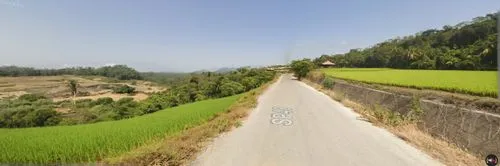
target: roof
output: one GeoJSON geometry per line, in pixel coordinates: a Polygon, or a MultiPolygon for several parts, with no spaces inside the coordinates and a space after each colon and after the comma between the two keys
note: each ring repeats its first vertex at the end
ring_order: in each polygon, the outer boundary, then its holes
{"type": "Polygon", "coordinates": [[[328,60],[324,62],[323,61],[322,65],[326,65],[326,66],[330,65],[334,65],[336,64],[328,60]]]}

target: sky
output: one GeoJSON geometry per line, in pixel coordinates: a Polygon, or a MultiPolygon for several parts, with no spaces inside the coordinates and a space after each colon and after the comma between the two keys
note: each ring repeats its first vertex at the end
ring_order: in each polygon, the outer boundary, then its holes
{"type": "Polygon", "coordinates": [[[420,0],[416,1],[394,0],[375,1],[371,0],[305,0],[301,1],[289,0],[139,0],[134,1],[124,0],[0,0],[0,65],[13,65],[43,68],[56,68],[76,66],[99,66],[115,64],[125,64],[140,71],[186,72],[206,69],[211,70],[223,67],[262,66],[287,63],[290,59],[313,58],[325,54],[344,53],[353,48],[365,48],[385,40],[399,36],[409,35],[431,28],[440,28],[446,25],[452,25],[500,10],[500,0],[420,0]]]}

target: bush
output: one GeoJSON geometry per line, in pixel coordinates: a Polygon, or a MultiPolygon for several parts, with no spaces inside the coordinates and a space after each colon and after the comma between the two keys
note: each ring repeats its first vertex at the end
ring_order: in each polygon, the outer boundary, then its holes
{"type": "Polygon", "coordinates": [[[23,100],[27,101],[32,102],[42,99],[47,99],[44,95],[40,94],[23,94],[25,95],[22,95],[18,98],[19,100],[23,100]]]}
{"type": "Polygon", "coordinates": [[[131,87],[127,85],[124,85],[120,86],[116,88],[113,89],[114,94],[115,93],[124,94],[124,93],[131,94],[135,92],[135,88],[133,87],[131,87]]]}
{"type": "Polygon", "coordinates": [[[259,86],[260,86],[258,80],[253,77],[246,77],[244,78],[243,78],[241,82],[245,86],[245,90],[247,91],[255,88],[259,86]]]}
{"type": "Polygon", "coordinates": [[[332,89],[335,83],[333,78],[327,77],[323,79],[322,83],[323,87],[330,89],[332,89]]]}
{"type": "Polygon", "coordinates": [[[238,94],[244,91],[245,87],[239,83],[237,82],[231,81],[227,81],[229,82],[223,83],[220,87],[221,95],[222,97],[231,96],[237,94],[238,94]]]}
{"type": "Polygon", "coordinates": [[[27,127],[36,127],[56,125],[62,120],[59,115],[56,111],[49,107],[45,106],[40,107],[36,106],[23,105],[14,108],[10,108],[3,110],[0,114],[0,127],[16,128],[27,127]]]}
{"type": "Polygon", "coordinates": [[[103,98],[98,98],[95,102],[94,100],[94,105],[108,105],[113,103],[114,102],[112,98],[108,97],[101,97],[103,98]]]}
{"type": "Polygon", "coordinates": [[[89,108],[93,106],[94,106],[94,104],[92,100],[93,99],[78,99],[80,100],[76,100],[75,103],[77,108],[89,108]]]}
{"type": "Polygon", "coordinates": [[[291,68],[291,69],[294,73],[298,80],[300,80],[304,77],[307,76],[308,73],[314,69],[314,64],[308,59],[305,59],[301,60],[295,60],[290,64],[291,68]]]}

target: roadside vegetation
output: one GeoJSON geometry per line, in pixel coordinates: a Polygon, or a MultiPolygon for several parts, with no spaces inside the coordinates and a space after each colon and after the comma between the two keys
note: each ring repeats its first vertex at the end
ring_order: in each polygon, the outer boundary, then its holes
{"type": "Polygon", "coordinates": [[[307,76],[308,73],[313,70],[315,66],[314,65],[309,59],[304,59],[302,60],[296,60],[292,61],[290,65],[291,69],[294,74],[295,78],[296,76],[298,80],[300,80],[304,77],[307,76]]]}
{"type": "Polygon", "coordinates": [[[185,165],[195,157],[198,152],[204,148],[210,140],[221,133],[229,131],[234,128],[242,126],[242,121],[247,116],[249,111],[257,105],[257,100],[260,95],[269,86],[279,78],[275,77],[272,81],[266,83],[258,88],[252,90],[241,95],[241,97],[226,112],[222,112],[207,122],[184,131],[178,135],[168,136],[163,139],[158,140],[130,151],[122,155],[105,159],[105,163],[114,164],[137,165],[185,165]]]}
{"type": "MultiPolygon", "coordinates": [[[[193,73],[189,75],[180,77],[174,81],[168,83],[168,90],[160,92],[153,93],[146,99],[141,101],[137,101],[127,97],[117,100],[107,97],[99,98],[94,100],[90,99],[84,99],[74,100],[75,97],[85,92],[80,91],[80,84],[75,80],[68,81],[66,86],[72,99],[64,100],[55,102],[50,98],[42,94],[26,94],[16,98],[12,98],[0,99],[0,128],[11,128],[34,127],[61,125],[70,125],[92,123],[105,121],[125,119],[155,112],[163,109],[203,100],[220,98],[243,93],[260,86],[274,78],[274,72],[268,71],[263,69],[241,68],[237,70],[227,73],[215,73],[211,72],[197,73],[193,73]]],[[[116,86],[111,87],[112,92],[119,94],[134,94],[137,90],[135,88],[125,84],[121,84],[116,86]]],[[[162,75],[156,75],[149,73],[148,79],[168,80],[170,79],[161,79],[162,75]]],[[[161,82],[162,85],[168,82],[161,82]]]]}
{"type": "Polygon", "coordinates": [[[461,93],[483,96],[493,97],[497,97],[497,71],[471,71],[449,70],[404,70],[381,68],[338,68],[336,69],[321,69],[326,75],[347,80],[351,80],[369,83],[373,83],[421,89],[433,89],[461,93]]]}
{"type": "MultiPolygon", "coordinates": [[[[160,144],[176,152],[160,152],[176,156],[191,155],[195,153],[184,146],[179,146],[176,141],[184,141],[188,139],[197,143],[226,130],[238,123],[239,118],[244,117],[248,108],[256,104],[257,89],[275,78],[275,72],[252,68],[241,68],[227,73],[215,73],[211,72],[193,73],[173,79],[161,79],[162,75],[148,74],[148,79],[170,80],[159,84],[168,85],[168,90],[151,94],[149,98],[141,101],[136,101],[131,98],[124,98],[117,100],[110,98],[67,100],[55,102],[43,94],[27,94],[12,98],[0,99],[0,127],[9,129],[0,129],[0,163],[41,163],[50,164],[63,163],[108,162],[108,158],[120,157],[127,152],[149,146],[160,141],[169,141],[168,145],[160,144]],[[206,134],[200,135],[194,134],[184,135],[182,139],[178,140],[177,136],[182,133],[189,132],[202,132],[206,134]],[[177,153],[186,150],[190,151],[182,154],[177,153]],[[188,130],[194,127],[199,129],[188,130]]],[[[77,80],[67,82],[68,92],[73,96],[80,93],[80,85],[77,80]]],[[[113,88],[114,93],[134,93],[135,89],[128,85],[124,84],[113,88]]],[[[113,162],[121,162],[125,160],[134,160],[140,157],[141,162],[162,150],[157,149],[144,156],[127,157],[113,162]]],[[[169,162],[180,162],[180,159],[168,158],[169,162]]]]}
{"type": "Polygon", "coordinates": [[[241,94],[229,97],[203,101],[163,110],[152,114],[124,120],[72,126],[61,126],[38,128],[10,129],[0,129],[0,163],[72,163],[97,161],[105,157],[117,155],[142,145],[147,142],[153,139],[175,134],[185,129],[205,122],[211,119],[218,113],[227,111],[230,105],[240,98],[241,94]]]}

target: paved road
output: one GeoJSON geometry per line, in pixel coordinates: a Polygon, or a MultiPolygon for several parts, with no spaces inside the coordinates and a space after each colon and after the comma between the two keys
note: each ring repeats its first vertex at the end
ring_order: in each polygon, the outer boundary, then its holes
{"type": "Polygon", "coordinates": [[[259,98],[259,105],[250,115],[246,122],[239,128],[218,138],[191,164],[207,166],[281,166],[308,165],[315,166],[330,165],[391,166],[413,165],[417,166],[442,165],[436,161],[402,141],[387,131],[376,127],[367,122],[357,119],[358,115],[342,105],[303,83],[292,79],[290,75],[285,75],[259,98]]]}

